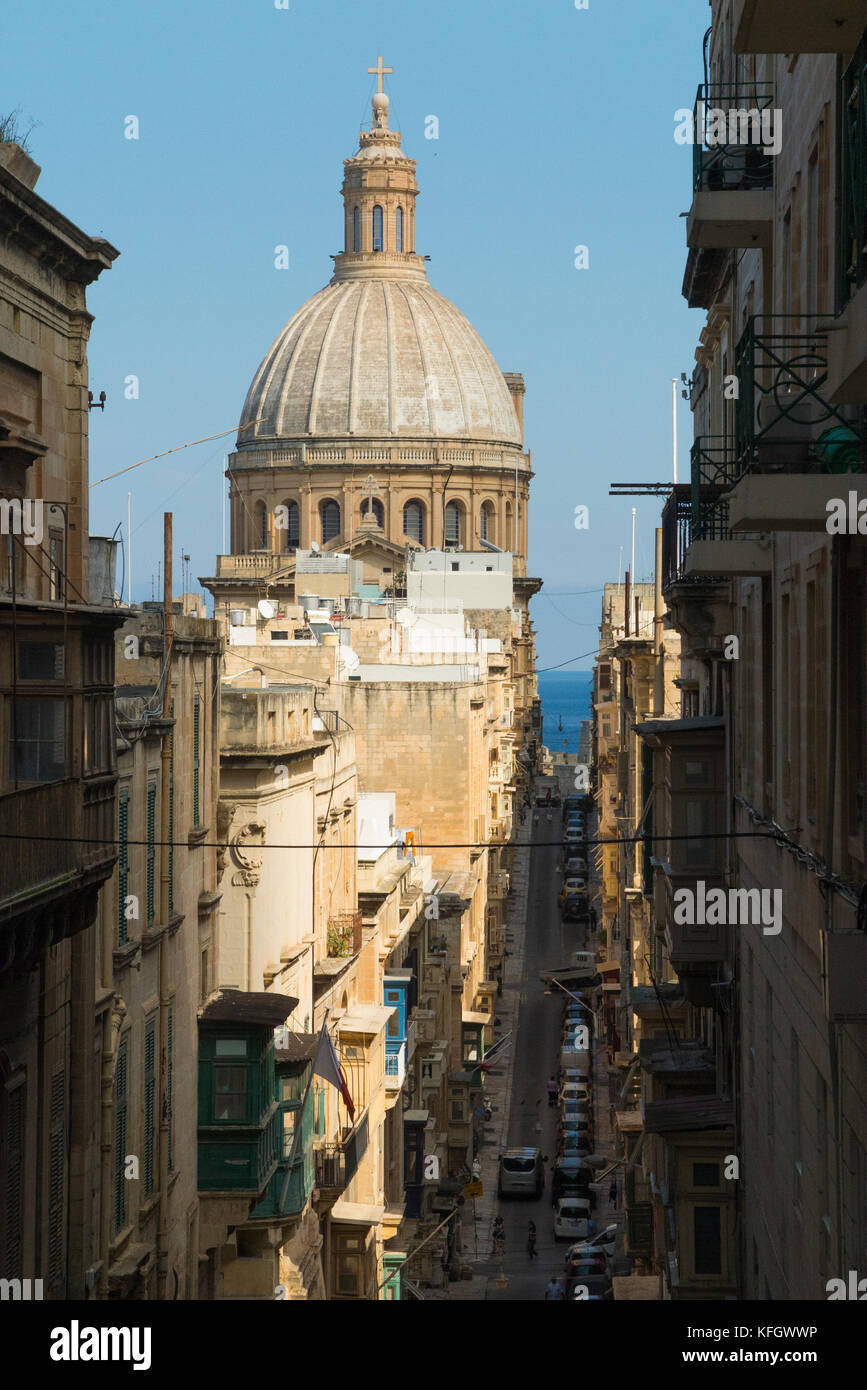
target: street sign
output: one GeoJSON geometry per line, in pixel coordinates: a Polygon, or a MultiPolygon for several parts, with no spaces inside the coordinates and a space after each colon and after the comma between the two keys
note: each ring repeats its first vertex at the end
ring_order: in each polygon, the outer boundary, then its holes
{"type": "Polygon", "coordinates": [[[483,1184],[480,1180],[466,1184],[464,1188],[464,1196],[467,1200],[479,1198],[483,1196],[483,1184]]]}

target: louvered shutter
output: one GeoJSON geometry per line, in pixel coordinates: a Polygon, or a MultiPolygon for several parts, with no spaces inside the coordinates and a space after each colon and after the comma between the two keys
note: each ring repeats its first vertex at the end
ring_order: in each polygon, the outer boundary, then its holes
{"type": "Polygon", "coordinates": [[[148,1197],[155,1191],[154,1172],[155,1068],[155,1020],[151,1019],[146,1025],[145,1038],[144,1095],[144,1121],[145,1125],[144,1146],[144,1190],[148,1197]]]}
{"type": "Polygon", "coordinates": [[[200,820],[199,774],[200,762],[200,696],[195,693],[193,705],[193,820],[194,826],[199,826],[200,820]]]}
{"type": "Polygon", "coordinates": [[[66,1091],[65,1070],[61,1069],[54,1074],[51,1084],[49,1119],[49,1183],[48,1206],[48,1279],[49,1287],[63,1282],[65,1241],[66,1147],[66,1091]]]}
{"type": "Polygon", "coordinates": [[[20,1084],[7,1094],[6,1107],[6,1131],[5,1138],[6,1156],[3,1197],[4,1211],[4,1237],[1,1249],[3,1278],[21,1278],[23,1274],[23,1200],[25,1145],[26,1085],[20,1084]]]}
{"type": "Polygon", "coordinates": [[[117,915],[117,939],[119,947],[125,945],[128,939],[128,924],[125,911],[129,882],[129,848],[128,844],[129,826],[129,792],[121,789],[118,801],[118,892],[117,915]]]}
{"type": "Polygon", "coordinates": [[[125,1038],[120,1044],[117,1058],[115,1078],[114,1193],[114,1226],[115,1234],[122,1229],[125,1222],[126,1209],[125,1196],[125,1171],[127,1104],[127,1043],[125,1038]]]}
{"type": "Polygon", "coordinates": [[[155,916],[155,824],[156,802],[156,783],[149,783],[147,791],[147,851],[146,868],[147,926],[153,925],[155,916]]]}

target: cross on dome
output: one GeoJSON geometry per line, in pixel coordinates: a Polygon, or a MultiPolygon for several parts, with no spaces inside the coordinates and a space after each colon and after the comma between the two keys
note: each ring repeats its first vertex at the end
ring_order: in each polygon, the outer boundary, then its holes
{"type": "Polygon", "coordinates": [[[377,94],[384,95],[383,82],[383,76],[387,74],[393,74],[393,68],[389,67],[383,67],[383,59],[379,54],[376,67],[370,67],[367,69],[368,73],[376,75],[378,83],[377,88],[377,94]]]}

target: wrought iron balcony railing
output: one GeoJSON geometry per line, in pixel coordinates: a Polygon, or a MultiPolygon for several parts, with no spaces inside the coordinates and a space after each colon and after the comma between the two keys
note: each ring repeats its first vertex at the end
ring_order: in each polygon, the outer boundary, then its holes
{"type": "Polygon", "coordinates": [[[346,911],[332,914],[327,923],[327,955],[332,958],[352,956],[361,949],[362,911],[346,911]]]}
{"type": "Polygon", "coordinates": [[[693,117],[693,187],[696,192],[770,189],[773,185],[773,156],[770,152],[770,140],[766,138],[773,130],[774,112],[773,84],[759,83],[747,88],[729,84],[699,85],[697,93],[693,117]]]}
{"type": "Polygon", "coordinates": [[[827,315],[761,315],[750,318],[735,351],[735,371],[739,393],[736,403],[733,482],[746,471],[817,472],[861,471],[862,442],[843,408],[833,405],[821,392],[828,375],[827,315]]]}
{"type": "Polygon", "coordinates": [[[838,183],[840,194],[837,246],[838,312],[843,309],[851,297],[867,278],[867,30],[854,56],[842,76],[840,95],[840,137],[838,149],[838,183]]]}

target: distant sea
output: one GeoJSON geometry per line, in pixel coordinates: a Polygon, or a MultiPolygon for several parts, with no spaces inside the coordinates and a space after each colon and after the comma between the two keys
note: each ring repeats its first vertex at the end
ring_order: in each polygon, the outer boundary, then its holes
{"type": "Polygon", "coordinates": [[[543,728],[543,743],[550,751],[563,751],[574,754],[578,752],[580,722],[591,719],[592,709],[592,671],[562,672],[553,671],[541,674],[538,679],[538,686],[542,704],[543,728]],[[562,731],[558,727],[562,722],[562,731]]]}

